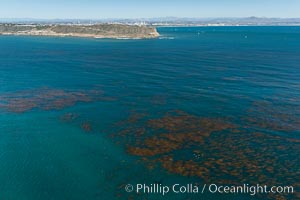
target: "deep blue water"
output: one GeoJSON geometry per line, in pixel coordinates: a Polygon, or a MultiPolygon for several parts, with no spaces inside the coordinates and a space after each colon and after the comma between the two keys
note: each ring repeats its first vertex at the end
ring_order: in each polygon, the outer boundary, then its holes
{"type": "MultiPolygon", "coordinates": [[[[228,118],[236,124],[242,124],[243,117],[274,120],[278,124],[283,123],[281,129],[272,128],[270,124],[266,126],[243,126],[248,131],[258,132],[299,140],[300,95],[300,27],[193,27],[189,28],[158,28],[162,38],[147,40],[124,40],[40,37],[0,36],[0,199],[10,200],[63,199],[126,199],[123,184],[161,181],[165,184],[201,181],[198,177],[184,177],[179,174],[171,173],[160,167],[150,171],[136,156],[128,154],[125,143],[117,142],[109,136],[119,131],[123,126],[117,123],[126,119],[133,113],[147,113],[152,119],[172,110],[181,110],[198,117],[209,117],[228,118]],[[64,105],[58,109],[42,109],[48,96],[36,97],[42,90],[48,92],[56,89],[84,93],[90,90],[101,90],[107,99],[64,105]],[[32,103],[36,104],[33,108],[19,113],[9,108],[32,103]],[[267,105],[271,110],[248,112],[255,104],[267,105]],[[88,131],[81,127],[84,122],[89,122],[93,128],[88,131]],[[74,120],[62,120],[68,113],[76,116],[74,120]],[[19,98],[26,100],[18,102],[7,100],[19,98]],[[286,119],[273,117],[279,115],[286,119]]],[[[260,197],[240,196],[220,196],[207,194],[192,196],[169,195],[163,199],[201,198],[208,199],[254,199],[260,197]]],[[[294,165],[295,180],[299,180],[299,165],[294,165]]],[[[140,198],[157,199],[161,196],[149,195],[140,198]]],[[[299,156],[296,152],[292,159],[299,161],[299,156]]],[[[138,199],[139,195],[133,195],[133,199],[138,199]]],[[[189,157],[183,151],[181,156],[189,157]]]]}

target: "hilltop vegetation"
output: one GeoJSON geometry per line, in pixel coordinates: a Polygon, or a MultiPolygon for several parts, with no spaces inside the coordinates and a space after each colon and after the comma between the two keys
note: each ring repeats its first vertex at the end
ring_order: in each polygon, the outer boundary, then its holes
{"type": "Polygon", "coordinates": [[[0,34],[5,35],[30,35],[53,36],[69,36],[82,37],[105,38],[154,38],[159,36],[159,35],[155,27],[145,26],[128,25],[114,24],[106,24],[84,25],[64,25],[60,24],[52,25],[45,25],[37,24],[33,25],[17,24],[0,24],[0,34]]]}

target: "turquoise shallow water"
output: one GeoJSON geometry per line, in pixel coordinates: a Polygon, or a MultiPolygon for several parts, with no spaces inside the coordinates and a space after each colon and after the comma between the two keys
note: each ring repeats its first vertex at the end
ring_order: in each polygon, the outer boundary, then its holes
{"type": "MultiPolygon", "coordinates": [[[[155,166],[151,171],[140,159],[148,155],[136,155],[128,150],[128,146],[135,146],[136,136],[129,135],[124,139],[110,136],[130,127],[143,127],[151,132],[149,137],[161,134],[161,130],[151,131],[148,124],[141,121],[128,122],[127,118],[135,114],[146,115],[146,119],[158,119],[173,110],[179,110],[201,118],[223,118],[237,125],[245,134],[260,132],[271,137],[279,136],[256,145],[257,138],[253,138],[245,150],[260,144],[271,148],[265,152],[277,152],[273,154],[261,159],[275,168],[282,163],[287,166],[292,165],[288,170],[277,170],[270,172],[259,171],[257,179],[265,181],[270,177],[278,177],[275,182],[279,184],[291,184],[300,182],[299,170],[300,74],[300,27],[191,27],[189,28],[158,28],[162,38],[150,40],[107,40],[72,38],[28,37],[0,36],[0,199],[13,200],[57,199],[125,199],[130,197],[134,199],[260,199],[260,196],[238,195],[178,195],[170,194],[163,198],[159,195],[142,195],[126,194],[123,188],[126,183],[151,183],[158,182],[164,184],[198,182],[203,183],[208,181],[194,175],[184,176],[183,172],[173,171],[154,160],[155,166]],[[293,176],[292,181],[283,177],[293,176]],[[282,144],[284,149],[276,148],[282,144]],[[260,179],[264,173],[265,178],[260,179]]],[[[194,150],[199,147],[194,144],[187,148],[183,147],[163,154],[178,159],[194,160],[194,150]]],[[[206,141],[202,151],[212,158],[225,157],[222,153],[216,154],[207,146],[210,142],[206,141]]],[[[181,130],[173,130],[173,133],[190,131],[191,124],[187,121],[181,130]]],[[[252,162],[255,158],[250,151],[245,151],[245,161],[252,162]]],[[[215,152],[227,152],[223,147],[218,147],[215,152]]],[[[164,147],[152,146],[151,151],[164,147]]],[[[210,176],[214,176],[219,171],[211,171],[210,176]]],[[[240,134],[242,141],[247,135],[240,134]]],[[[249,176],[245,175],[247,181],[251,182],[249,176]]]]}

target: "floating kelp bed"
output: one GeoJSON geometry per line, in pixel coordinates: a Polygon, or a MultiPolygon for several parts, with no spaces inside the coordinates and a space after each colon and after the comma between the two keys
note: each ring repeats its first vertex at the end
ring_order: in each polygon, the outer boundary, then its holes
{"type": "Polygon", "coordinates": [[[299,130],[299,125],[296,116],[289,115],[289,121],[285,121],[280,126],[276,126],[267,119],[276,116],[285,116],[287,115],[277,114],[273,109],[272,114],[262,120],[262,117],[247,118],[240,126],[224,118],[207,118],[199,117],[180,111],[169,112],[162,116],[157,118],[152,118],[143,114],[135,113],[126,120],[119,124],[125,128],[118,133],[113,135],[116,141],[123,142],[128,153],[138,157],[145,162],[149,169],[156,167],[161,167],[171,173],[191,177],[198,177],[206,183],[214,183],[230,185],[240,185],[245,183],[254,185],[258,184],[272,186],[293,186],[297,194],[272,194],[265,195],[269,198],[292,198],[299,197],[298,191],[300,184],[300,140],[278,135],[255,131],[248,127],[255,126],[261,126],[261,128],[290,131],[293,130],[299,130]]]}
{"type": "MultiPolygon", "coordinates": [[[[258,184],[272,186],[293,186],[296,193],[292,194],[272,194],[260,195],[264,197],[282,199],[299,198],[300,176],[300,140],[295,137],[300,129],[299,107],[290,107],[275,105],[269,102],[254,102],[248,112],[237,120],[232,117],[204,117],[190,114],[180,110],[171,111],[154,117],[147,113],[135,112],[125,120],[116,124],[120,131],[112,135],[116,142],[124,145],[128,154],[136,156],[147,165],[148,169],[161,168],[170,173],[190,177],[198,177],[205,183],[209,184],[238,185],[245,184],[254,185],[258,184]]],[[[35,109],[40,110],[60,110],[78,103],[84,103],[100,101],[110,101],[114,99],[105,96],[100,89],[88,90],[66,90],[46,88],[39,89],[5,94],[0,96],[0,107],[10,112],[19,113],[27,112],[35,109]]],[[[60,118],[62,122],[78,124],[81,129],[86,132],[97,132],[96,123],[87,116],[82,117],[77,113],[67,113],[60,118]]],[[[165,98],[156,95],[151,103],[164,106],[165,98]]]]}
{"type": "Polygon", "coordinates": [[[259,127],[263,129],[283,132],[287,132],[300,131],[300,107],[296,105],[290,104],[282,105],[267,101],[265,102],[254,102],[252,108],[250,108],[247,114],[246,120],[251,127],[259,127]]]}
{"type": "Polygon", "coordinates": [[[20,113],[29,111],[33,109],[46,110],[60,110],[66,107],[69,107],[82,102],[91,102],[112,100],[111,98],[105,97],[103,91],[98,89],[88,90],[66,90],[49,88],[44,88],[30,90],[27,90],[0,95],[0,108],[3,108],[11,112],[20,113]]]}

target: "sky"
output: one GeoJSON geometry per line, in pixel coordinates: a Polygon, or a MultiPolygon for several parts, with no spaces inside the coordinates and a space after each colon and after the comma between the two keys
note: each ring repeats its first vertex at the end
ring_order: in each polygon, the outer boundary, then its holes
{"type": "Polygon", "coordinates": [[[248,17],[252,16],[263,17],[300,18],[300,0],[147,0],[108,0],[104,1],[100,0],[0,0],[0,18],[24,18],[47,19],[93,19],[116,18],[140,18],[163,17],[188,17],[207,18],[230,17],[248,17]]]}

